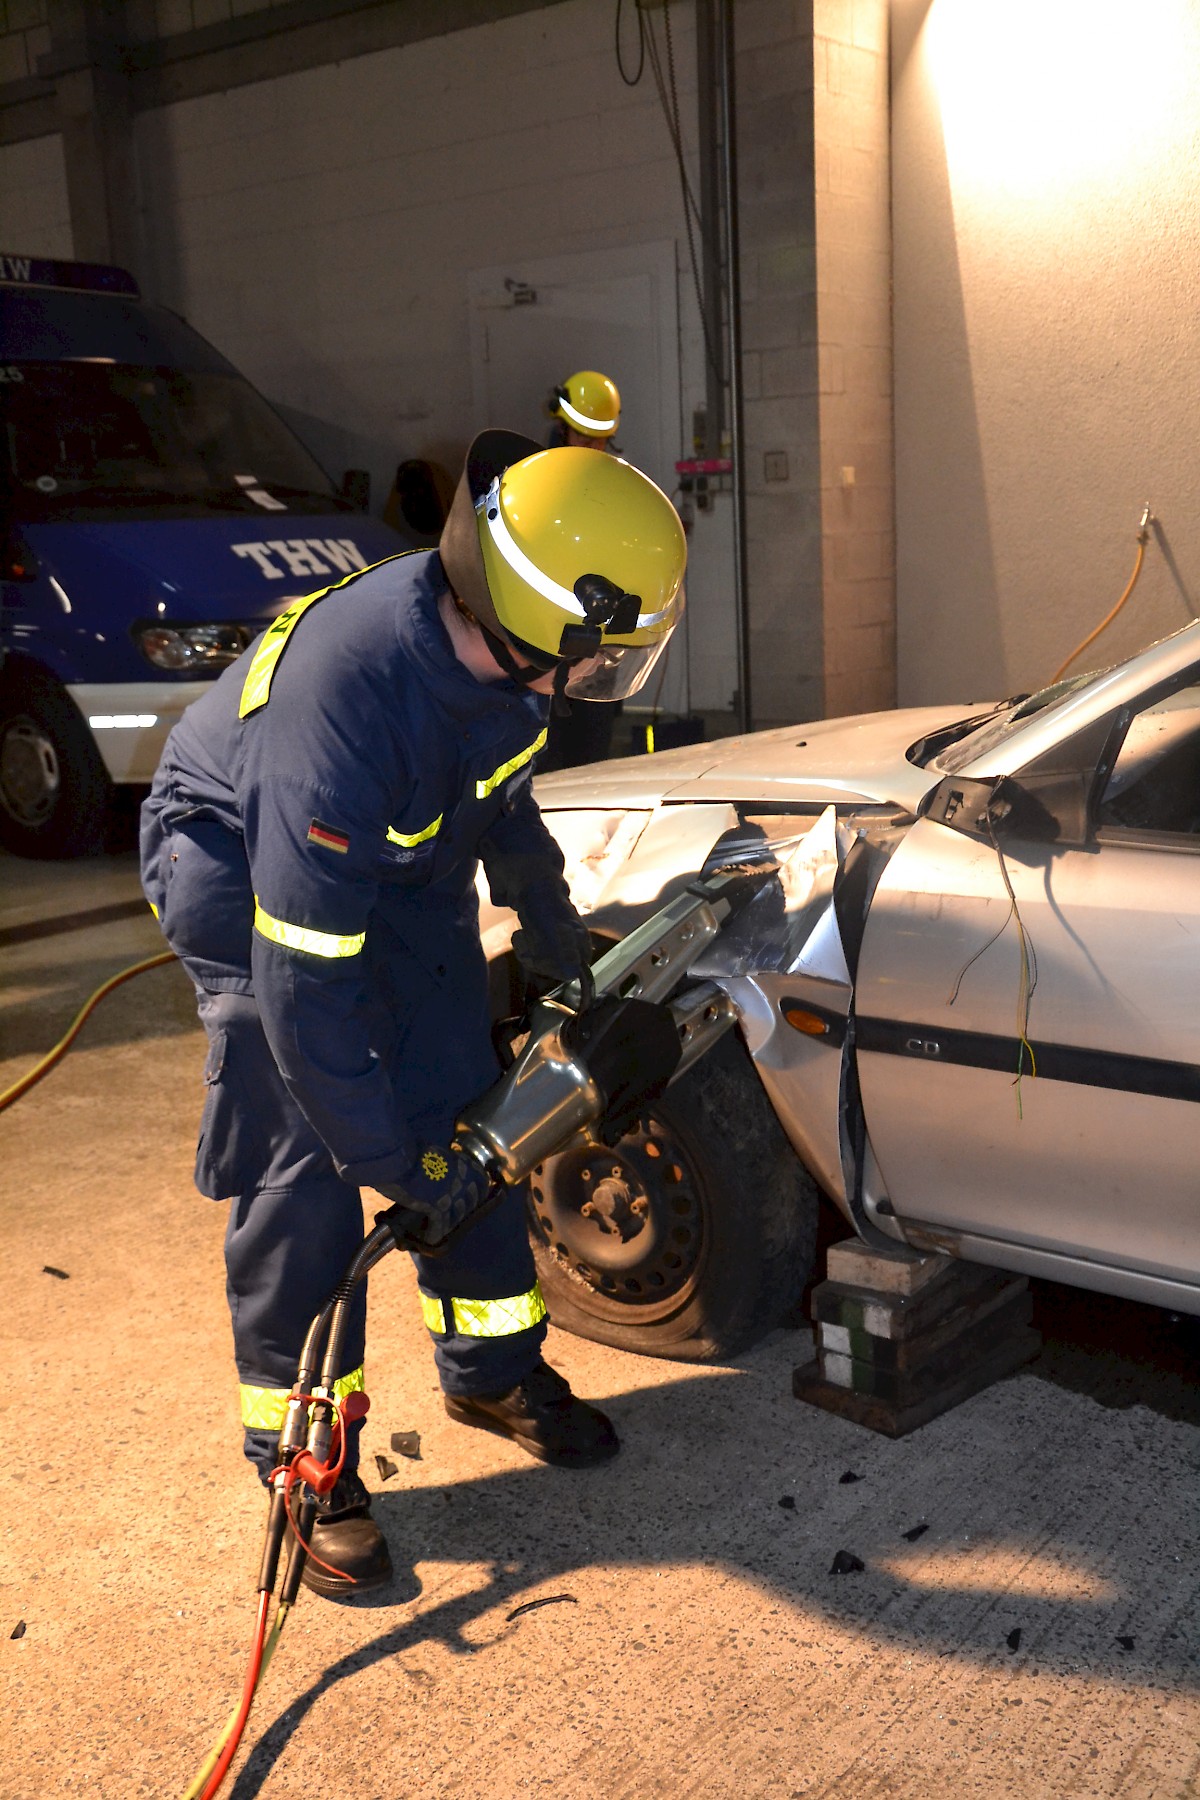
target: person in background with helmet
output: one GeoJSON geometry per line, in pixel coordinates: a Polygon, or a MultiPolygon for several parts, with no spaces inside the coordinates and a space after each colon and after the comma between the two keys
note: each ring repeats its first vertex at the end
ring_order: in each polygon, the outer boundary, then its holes
{"type": "MultiPolygon", "coordinates": [[[[547,445],[585,448],[619,455],[614,436],[619,426],[621,405],[619,392],[613,380],[597,371],[587,370],[574,373],[550,392],[549,407],[553,422],[547,440],[547,445]]],[[[587,704],[567,699],[555,703],[549,720],[547,745],[538,758],[538,773],[603,761],[610,755],[614,725],[621,704],[587,704]]]]}
{"type": "Polygon", "coordinates": [[[619,391],[610,378],[596,371],[584,370],[570,376],[551,392],[548,409],[554,422],[547,442],[549,447],[567,446],[605,450],[612,454],[619,454],[614,439],[619,426],[621,405],[619,391]]]}
{"type": "MultiPolygon", "coordinates": [[[[507,1436],[544,1462],[585,1467],[618,1451],[610,1420],[580,1400],[540,1356],[547,1328],[519,1191],[508,1192],[438,1254],[439,1244],[491,1198],[485,1176],[451,1142],[456,1116],[496,1079],[474,879],[481,858],[494,898],[519,914],[513,948],[528,974],[548,984],[579,977],[591,950],[529,783],[551,692],[604,700],[638,688],[683,611],[684,534],[669,500],[625,462],[490,431],[472,444],[438,550],[401,554],[292,604],[186,713],[169,737],[142,818],[142,883],[167,937],[192,977],[210,1046],[195,1181],[206,1196],[232,1197],[225,1256],[247,1457],[267,1479],[304,1335],[362,1238],[361,1184],[407,1210],[423,1309],[450,1417],[507,1436]]],[[[390,1579],[390,1558],[359,1475],[356,1425],[341,1480],[320,1503],[313,1552],[303,1579],[319,1593],[366,1591],[390,1579]]],[[[339,1396],[362,1388],[367,1302],[360,1296],[337,1385],[339,1396]]]]}

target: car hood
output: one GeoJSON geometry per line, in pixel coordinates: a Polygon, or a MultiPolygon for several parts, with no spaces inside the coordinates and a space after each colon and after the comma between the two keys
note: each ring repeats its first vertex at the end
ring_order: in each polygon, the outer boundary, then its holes
{"type": "Polygon", "coordinates": [[[683,802],[767,803],[772,806],[889,805],[911,811],[940,776],[907,760],[907,748],[931,732],[982,711],[978,702],[882,712],[824,720],[552,773],[538,779],[534,787],[542,810],[644,808],[683,802]]]}

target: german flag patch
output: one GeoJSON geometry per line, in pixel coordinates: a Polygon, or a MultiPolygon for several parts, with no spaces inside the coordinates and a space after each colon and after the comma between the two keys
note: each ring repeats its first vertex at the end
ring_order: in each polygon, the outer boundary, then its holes
{"type": "Polygon", "coordinates": [[[350,840],[348,835],[334,829],[314,818],[310,824],[307,834],[307,841],[311,844],[342,854],[347,854],[350,840]]]}

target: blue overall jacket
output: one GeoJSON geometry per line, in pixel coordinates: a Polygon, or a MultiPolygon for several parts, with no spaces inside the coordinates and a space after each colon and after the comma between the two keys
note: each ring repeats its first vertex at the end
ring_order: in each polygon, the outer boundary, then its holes
{"type": "MultiPolygon", "coordinates": [[[[458,662],[437,610],[446,579],[436,552],[416,552],[389,560],[292,605],[187,712],[169,736],[142,819],[142,884],[164,930],[199,988],[254,993],[275,1060],[289,1089],[349,1182],[403,1181],[418,1153],[407,1119],[423,1109],[420,1046],[402,1042],[412,985],[446,984],[446,1031],[455,1030],[456,970],[482,971],[475,883],[477,859],[562,885],[563,857],[542,821],[530,789],[533,758],[545,740],[546,701],[506,681],[481,684],[458,662]],[[401,1067],[405,1093],[393,1091],[401,1067]]],[[[492,894],[502,904],[516,904],[510,876],[492,874],[492,894]]],[[[479,1062],[479,1048],[463,1046],[466,1061],[479,1062]]]]}

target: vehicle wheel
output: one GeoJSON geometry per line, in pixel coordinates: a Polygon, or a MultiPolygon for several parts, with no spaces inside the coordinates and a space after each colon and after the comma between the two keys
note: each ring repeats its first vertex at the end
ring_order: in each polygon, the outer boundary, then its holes
{"type": "Polygon", "coordinates": [[[771,1330],[797,1303],[810,1272],[815,1245],[819,1192],[787,1141],[740,1040],[730,1033],[663,1095],[614,1149],[573,1149],[538,1166],[530,1182],[531,1236],[542,1288],[553,1323],[578,1335],[631,1351],[679,1360],[723,1360],[771,1330]]]}
{"type": "Polygon", "coordinates": [[[65,690],[52,677],[31,664],[15,658],[0,677],[0,844],[23,856],[37,858],[67,858],[91,854],[101,848],[110,786],[106,771],[83,718],[65,690]]]}

